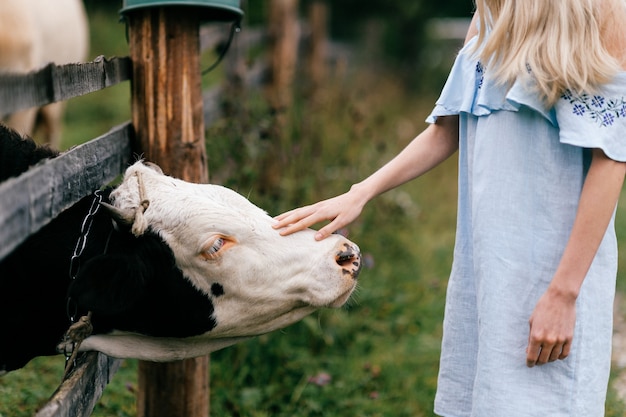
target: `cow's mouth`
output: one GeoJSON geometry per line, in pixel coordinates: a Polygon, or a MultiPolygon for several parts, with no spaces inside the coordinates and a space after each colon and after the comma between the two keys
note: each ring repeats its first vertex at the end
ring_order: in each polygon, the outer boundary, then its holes
{"type": "Polygon", "coordinates": [[[343,293],[331,303],[327,307],[334,308],[339,308],[341,307],[348,301],[356,287],[356,281],[355,281],[353,286],[351,286],[348,290],[343,293]]]}

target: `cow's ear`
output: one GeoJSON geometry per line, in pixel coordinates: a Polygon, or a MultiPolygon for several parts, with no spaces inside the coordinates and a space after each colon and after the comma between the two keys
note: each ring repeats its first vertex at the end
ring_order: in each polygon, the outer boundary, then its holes
{"type": "Polygon", "coordinates": [[[81,309],[89,310],[96,314],[109,315],[121,313],[129,309],[140,300],[144,293],[146,272],[144,263],[134,261],[125,254],[108,254],[95,257],[86,262],[81,268],[76,278],[70,286],[68,295],[75,301],[81,309]]]}

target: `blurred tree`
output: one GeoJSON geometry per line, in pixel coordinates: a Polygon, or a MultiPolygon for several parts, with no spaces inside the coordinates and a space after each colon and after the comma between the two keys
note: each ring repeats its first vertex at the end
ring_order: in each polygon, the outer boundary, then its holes
{"type": "MultiPolygon", "coordinates": [[[[331,11],[331,36],[335,39],[351,41],[360,41],[368,32],[370,37],[374,28],[378,39],[369,39],[369,46],[375,46],[382,52],[381,58],[398,70],[400,74],[405,74],[408,81],[414,81],[419,80],[428,67],[422,60],[422,51],[427,41],[426,24],[431,18],[460,17],[470,18],[474,7],[474,2],[470,0],[450,0],[439,2],[428,0],[370,0],[366,2],[361,0],[342,0],[340,1],[327,1],[331,11]],[[378,45],[372,45],[371,42],[378,42],[378,45]]],[[[304,5],[313,0],[304,0],[304,5]]]]}
{"type": "MultiPolygon", "coordinates": [[[[365,46],[364,55],[375,61],[369,63],[393,68],[398,75],[403,76],[409,85],[424,85],[423,79],[432,75],[427,72],[432,68],[424,51],[428,41],[427,32],[427,22],[433,18],[456,17],[470,18],[474,7],[474,0],[447,0],[438,2],[429,0],[300,0],[299,4],[302,16],[306,16],[310,3],[314,1],[325,1],[330,11],[330,37],[336,40],[344,41],[365,46]]],[[[245,13],[243,26],[253,26],[266,23],[269,9],[269,0],[241,0],[241,7],[245,13]]],[[[103,9],[114,14],[123,6],[123,0],[84,0],[88,10],[103,9]]]]}

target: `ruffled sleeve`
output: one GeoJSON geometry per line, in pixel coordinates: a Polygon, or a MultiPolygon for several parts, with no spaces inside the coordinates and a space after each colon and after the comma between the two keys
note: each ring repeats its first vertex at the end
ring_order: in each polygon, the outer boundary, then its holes
{"type": "Polygon", "coordinates": [[[524,83],[532,81],[532,76],[525,77],[525,81],[517,81],[509,89],[490,78],[487,70],[472,52],[478,38],[474,36],[458,54],[445,85],[433,110],[426,120],[429,123],[434,123],[438,117],[466,113],[477,117],[486,115],[498,110],[518,111],[523,105],[541,114],[545,119],[558,128],[561,143],[587,148],[600,148],[612,159],[626,162],[626,72],[618,73],[611,82],[603,85],[592,94],[575,94],[569,91],[564,94],[553,107],[546,107],[534,88],[524,83]]]}
{"type": "Polygon", "coordinates": [[[467,55],[469,50],[475,42],[473,38],[459,53],[456,58],[447,80],[432,112],[426,120],[430,123],[434,123],[438,116],[443,116],[456,115],[463,111],[469,112],[476,108],[477,112],[481,110],[476,106],[476,96],[481,89],[484,80],[483,75],[483,68],[481,64],[478,60],[471,60],[467,55]]]}
{"type": "Polygon", "coordinates": [[[426,120],[428,123],[434,123],[439,116],[458,115],[461,111],[483,113],[477,98],[480,91],[483,87],[484,79],[484,69],[481,63],[476,59],[472,59],[469,55],[469,51],[476,42],[476,38],[472,38],[459,53],[456,58],[447,80],[433,110],[426,120]]]}
{"type": "Polygon", "coordinates": [[[467,43],[459,53],[455,61],[449,76],[435,107],[426,120],[429,123],[434,123],[439,116],[456,115],[462,113],[466,113],[476,116],[482,116],[487,115],[494,111],[500,110],[517,111],[522,106],[527,106],[537,111],[552,123],[556,125],[556,119],[552,109],[546,108],[538,97],[529,89],[524,87],[523,82],[517,82],[510,88],[497,82],[489,77],[485,68],[472,51],[477,40],[476,36],[467,43]]]}
{"type": "Polygon", "coordinates": [[[567,91],[555,105],[556,112],[560,129],[560,142],[586,148],[601,148],[609,158],[622,162],[626,161],[626,72],[618,73],[611,82],[602,86],[592,94],[577,94],[567,91]]]}

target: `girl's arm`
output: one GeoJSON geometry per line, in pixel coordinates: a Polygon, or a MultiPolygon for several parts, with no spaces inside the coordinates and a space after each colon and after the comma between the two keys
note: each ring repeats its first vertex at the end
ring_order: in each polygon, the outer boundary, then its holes
{"type": "MultiPolygon", "coordinates": [[[[458,148],[458,116],[438,117],[436,122],[428,127],[418,136],[399,154],[391,161],[369,177],[360,183],[353,185],[349,191],[336,197],[286,212],[276,217],[277,222],[273,227],[280,230],[280,235],[287,235],[306,228],[325,220],[330,220],[329,224],[319,230],[315,237],[316,241],[323,239],[335,231],[349,224],[359,216],[365,204],[378,195],[417,177],[430,170],[453,154],[458,148]]],[[[466,36],[465,43],[478,33],[478,14],[475,12],[466,36]]]]}
{"type": "MultiPolygon", "coordinates": [[[[585,181],[579,202],[578,210],[570,237],[556,272],[546,292],[539,301],[530,319],[530,331],[527,352],[527,365],[531,367],[567,357],[573,336],[575,321],[575,302],[585,277],[605,233],[618,200],[626,171],[626,164],[609,159],[602,150],[593,149],[592,163],[585,181]]],[[[624,7],[605,9],[612,16],[606,21],[615,23],[605,32],[607,48],[621,65],[622,71],[626,71],[626,29],[622,23],[626,20],[626,13],[624,7]]]]}
{"type": "Polygon", "coordinates": [[[527,351],[527,365],[530,367],[568,357],[573,337],[576,316],[575,305],[580,289],[606,231],[618,200],[626,172],[626,164],[609,159],[601,149],[593,149],[592,162],[584,184],[571,234],[556,272],[547,290],[539,301],[529,321],[530,329],[527,351]]]}
{"type": "Polygon", "coordinates": [[[408,146],[392,160],[362,182],[353,185],[348,192],[339,196],[284,213],[275,218],[279,221],[274,225],[274,229],[280,229],[280,235],[287,235],[306,228],[325,220],[332,221],[315,235],[315,240],[320,240],[355,220],[361,212],[366,203],[376,196],[396,187],[425,173],[445,160],[458,149],[458,116],[438,117],[436,123],[429,125],[423,132],[410,142],[408,146]]]}

